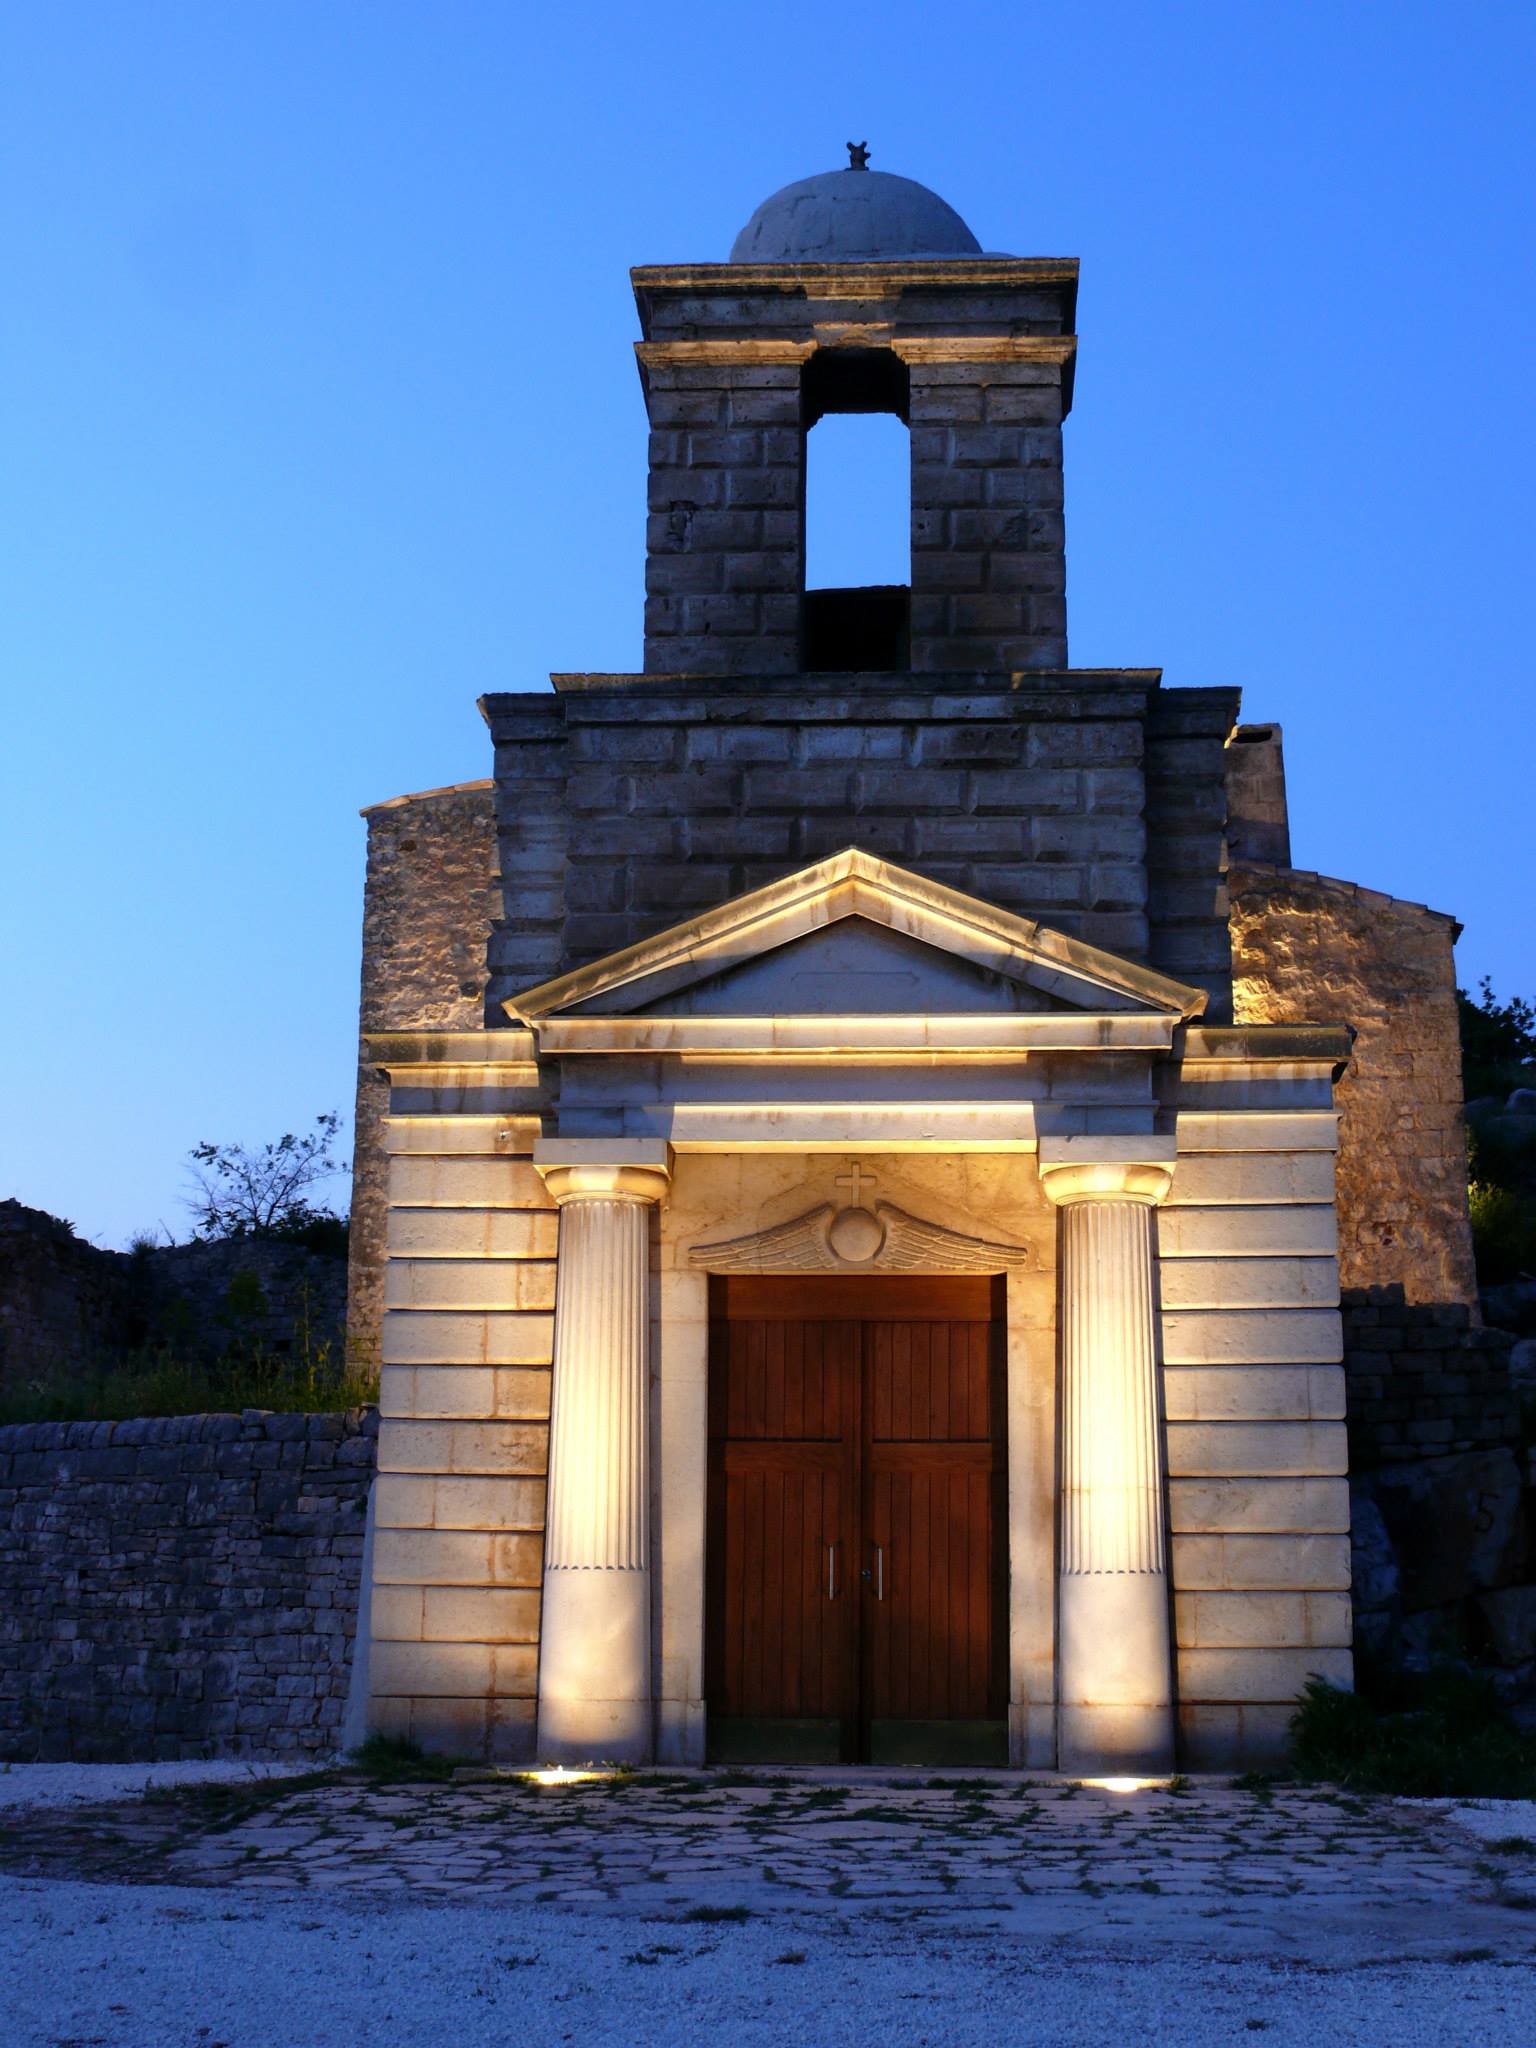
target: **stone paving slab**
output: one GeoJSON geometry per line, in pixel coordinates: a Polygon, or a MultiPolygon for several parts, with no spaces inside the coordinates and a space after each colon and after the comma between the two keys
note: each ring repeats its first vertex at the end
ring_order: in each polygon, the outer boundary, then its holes
{"type": "Polygon", "coordinates": [[[1432,1809],[1316,1788],[1202,1781],[1121,1792],[1060,1779],[993,1773],[984,1778],[727,1772],[647,1772],[544,1783],[531,1776],[472,1773],[464,1783],[379,1785],[351,1772],[300,1785],[154,1798],[108,1808],[16,1815],[0,1847],[0,1867],[13,1873],[259,1892],[551,1907],[698,1924],[773,1915],[860,1914],[977,1926],[1042,1937],[1129,1938],[1316,1958],[1325,1949],[1431,1954],[1492,1943],[1501,1954],[1536,1956],[1536,1856],[1473,1842],[1432,1809]]]}

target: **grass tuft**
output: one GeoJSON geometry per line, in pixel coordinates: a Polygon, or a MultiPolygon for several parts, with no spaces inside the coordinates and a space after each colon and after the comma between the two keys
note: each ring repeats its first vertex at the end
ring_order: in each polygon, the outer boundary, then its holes
{"type": "Polygon", "coordinates": [[[1346,1692],[1317,1677],[1309,1680],[1291,1727],[1292,1758],[1299,1775],[1308,1780],[1331,1782],[1357,1792],[1415,1797],[1536,1798],[1536,1739],[1520,1732],[1509,1720],[1490,1681],[1461,1668],[1443,1668],[1426,1674],[1364,1673],[1362,1691],[1346,1692]]]}
{"type": "Polygon", "coordinates": [[[468,1767],[472,1760],[459,1756],[427,1754],[415,1742],[375,1733],[350,1754],[349,1761],[377,1784],[399,1783],[450,1782],[456,1770],[468,1767]]]}
{"type": "Polygon", "coordinates": [[[256,1346],[238,1346],[219,1358],[201,1360],[180,1356],[171,1348],[146,1348],[115,1363],[80,1363],[6,1387],[0,1395],[0,1425],[43,1422],[102,1421],[238,1412],[248,1407],[282,1413],[338,1412],[369,1405],[378,1399],[378,1371],[342,1354],[340,1348],[302,1338],[294,1353],[277,1354],[256,1346]]]}

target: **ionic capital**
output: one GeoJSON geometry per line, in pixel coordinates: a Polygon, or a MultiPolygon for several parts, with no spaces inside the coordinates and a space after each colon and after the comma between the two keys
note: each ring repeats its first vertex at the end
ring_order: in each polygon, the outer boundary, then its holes
{"type": "Polygon", "coordinates": [[[1175,1140],[1148,1135],[1137,1137],[1041,1137],[1039,1152],[1039,1173],[1047,1198],[1059,1208],[1087,1201],[1115,1201],[1147,1207],[1157,1207],[1168,1195],[1176,1159],[1175,1140]]]}
{"type": "Polygon", "coordinates": [[[660,1140],[536,1140],[533,1163],[558,1207],[583,1200],[619,1200],[643,1204],[663,1202],[670,1186],[671,1148],[660,1140]]]}

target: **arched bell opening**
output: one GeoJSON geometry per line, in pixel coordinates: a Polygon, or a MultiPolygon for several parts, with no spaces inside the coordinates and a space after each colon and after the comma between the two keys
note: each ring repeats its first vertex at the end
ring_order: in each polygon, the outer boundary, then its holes
{"type": "Polygon", "coordinates": [[[910,666],[910,491],[909,380],[906,364],[889,349],[820,348],[807,360],[802,373],[802,415],[806,433],[805,529],[805,586],[802,617],[802,668],[813,673],[907,670],[910,666]]]}

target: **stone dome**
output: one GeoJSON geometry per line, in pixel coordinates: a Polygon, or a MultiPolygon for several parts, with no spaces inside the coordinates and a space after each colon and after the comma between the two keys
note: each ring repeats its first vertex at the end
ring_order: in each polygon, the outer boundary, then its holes
{"type": "Polygon", "coordinates": [[[735,263],[799,263],[970,257],[982,253],[976,239],[961,217],[935,193],[911,179],[867,169],[845,168],[791,183],[761,203],[735,240],[729,260],[735,263]]]}

